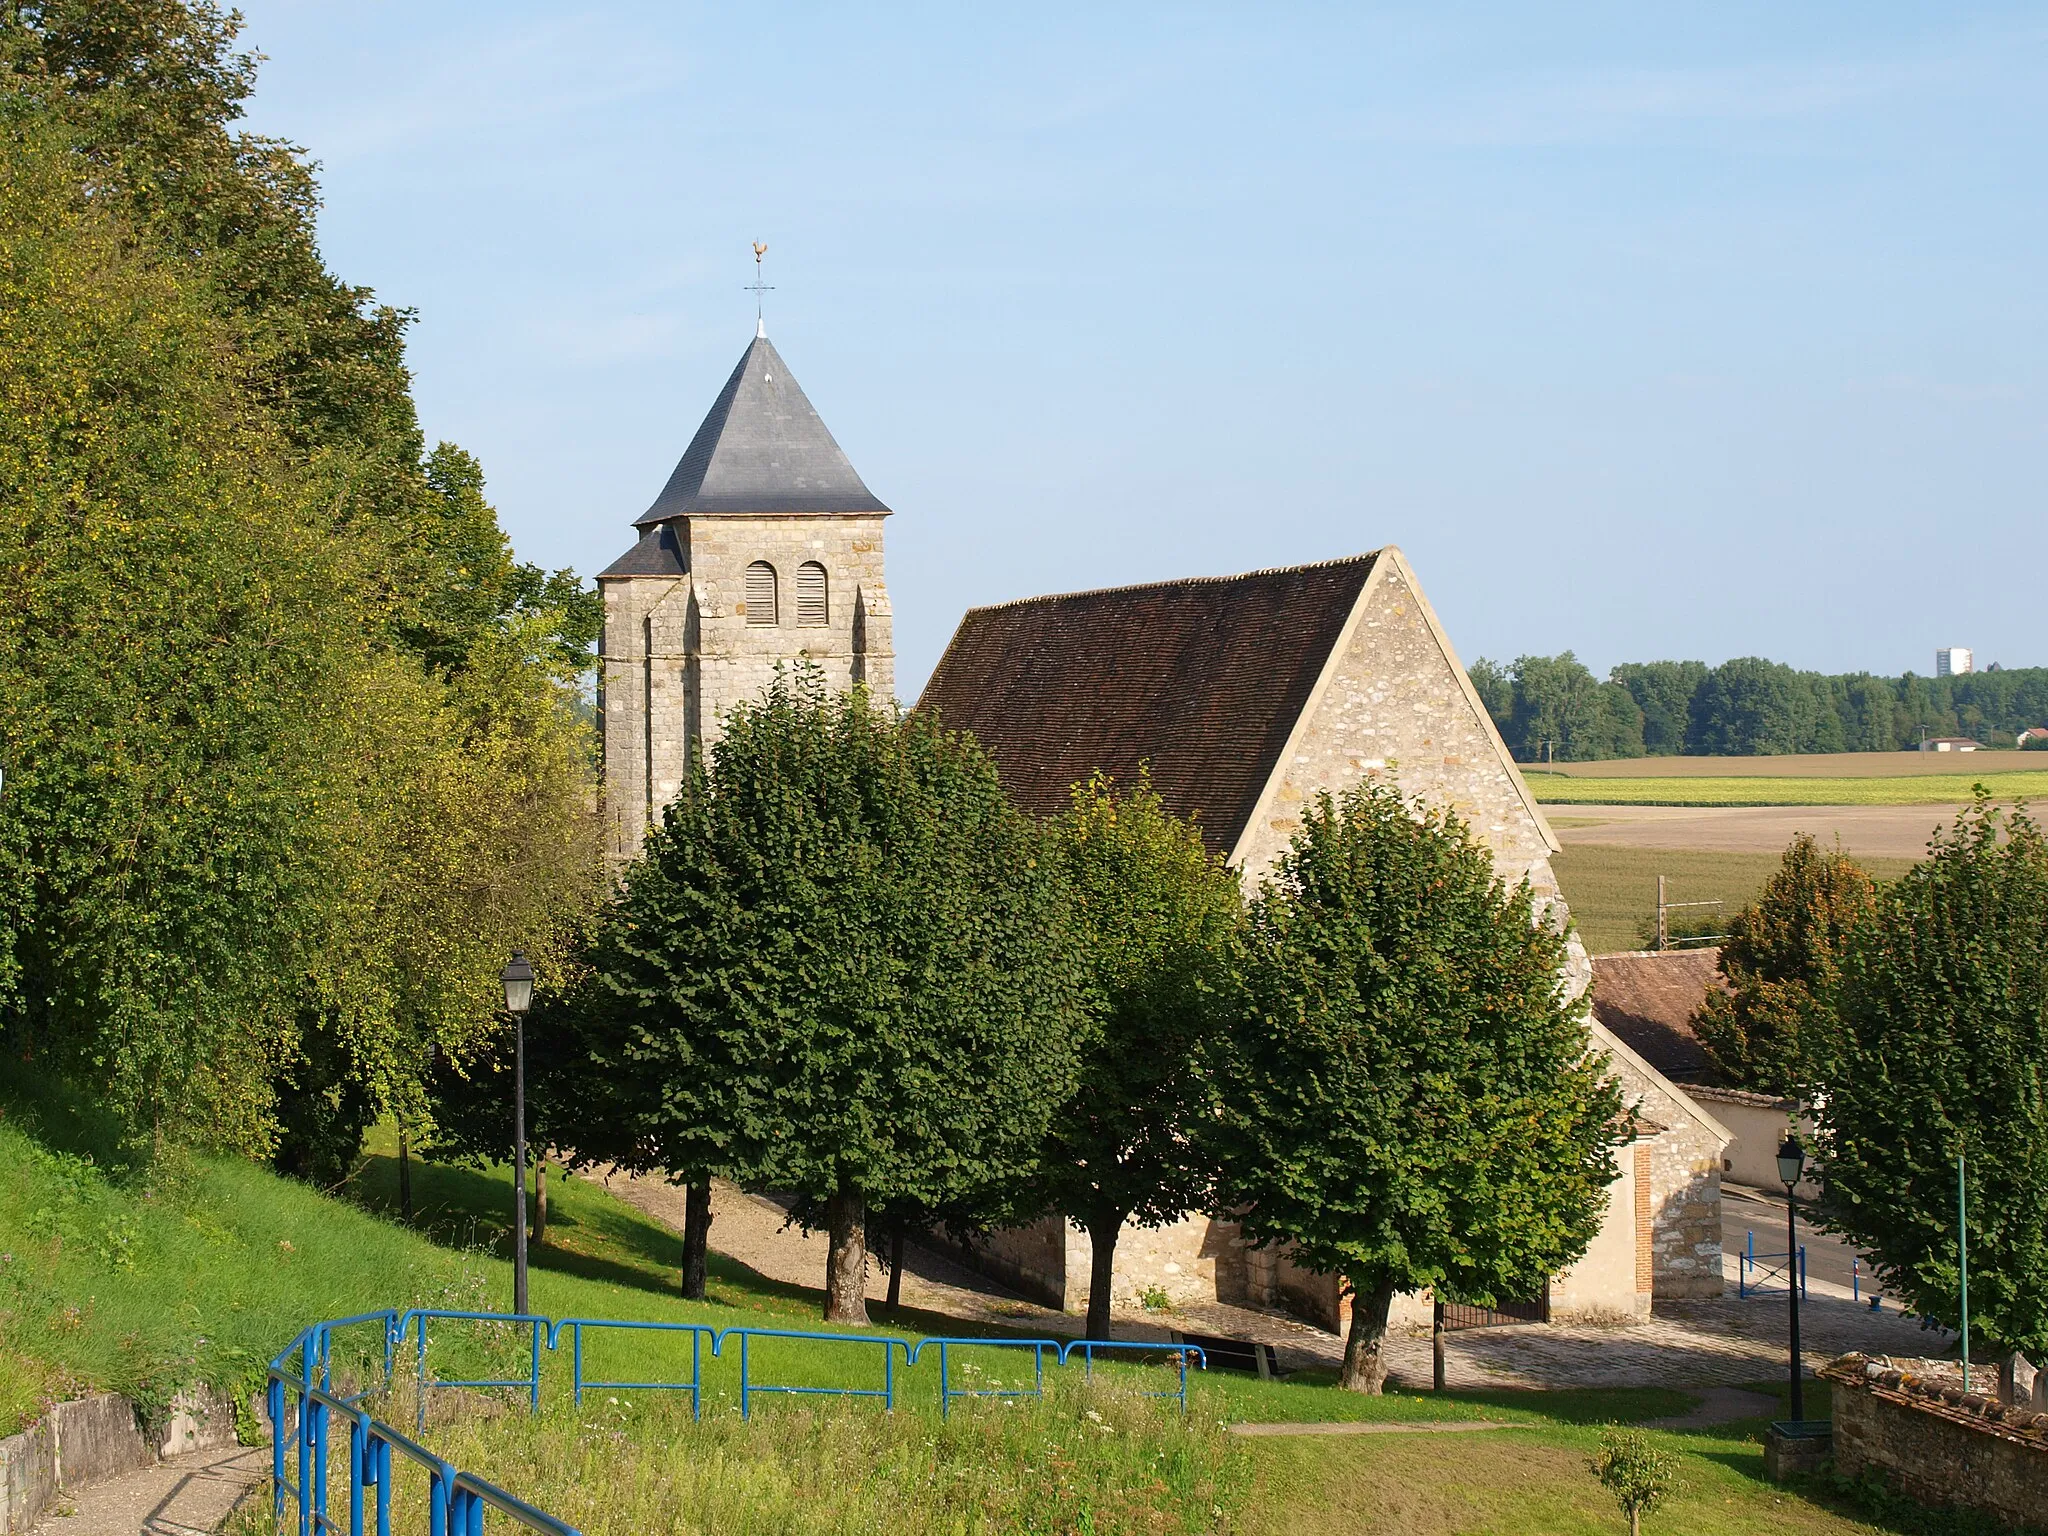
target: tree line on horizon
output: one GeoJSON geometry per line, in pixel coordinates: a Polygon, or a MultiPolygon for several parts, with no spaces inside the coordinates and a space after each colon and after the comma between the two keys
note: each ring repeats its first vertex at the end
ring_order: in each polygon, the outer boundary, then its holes
{"type": "Polygon", "coordinates": [[[1755,657],[1735,658],[1714,667],[1696,660],[1617,664],[1603,682],[1569,651],[1556,656],[1522,656],[1508,664],[1481,658],[1469,670],[1475,688],[1515,759],[1523,762],[1604,760],[1669,755],[1746,756],[1911,750],[1927,737],[1968,737],[1988,747],[2011,749],[2021,731],[2048,725],[2048,668],[1995,669],[1947,677],[1822,674],[1755,657]]]}

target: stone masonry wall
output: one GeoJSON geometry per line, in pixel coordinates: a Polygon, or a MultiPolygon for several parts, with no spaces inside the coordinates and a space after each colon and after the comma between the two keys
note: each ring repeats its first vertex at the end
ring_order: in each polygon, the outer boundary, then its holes
{"type": "Polygon", "coordinates": [[[834,690],[862,681],[884,700],[894,699],[892,615],[884,581],[881,516],[724,516],[683,519],[676,532],[689,571],[682,577],[612,577],[601,582],[606,611],[600,677],[609,849],[615,860],[632,857],[653,820],[681,788],[694,742],[715,743],[721,719],[734,705],[758,697],[780,665],[803,660],[818,667],[834,690]],[[779,602],[775,624],[750,623],[745,601],[745,571],[756,560],[766,560],[776,570],[779,602]],[[796,623],[797,568],[808,560],[823,564],[827,577],[827,622],[812,627],[796,623]]]}
{"type": "Polygon", "coordinates": [[[1919,1385],[1909,1376],[1852,1354],[1827,1366],[1820,1373],[1832,1382],[1833,1453],[1837,1472],[1854,1479],[1876,1476],[1907,1496],[1930,1506],[1973,1508],[2017,1527],[2048,1532],[2048,1415],[2000,1406],[1994,1399],[1919,1385]]]}

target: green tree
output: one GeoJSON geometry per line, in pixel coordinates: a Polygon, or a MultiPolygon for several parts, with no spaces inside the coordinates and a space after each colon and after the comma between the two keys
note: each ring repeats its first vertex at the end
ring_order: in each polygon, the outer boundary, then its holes
{"type": "Polygon", "coordinates": [[[971,738],[875,704],[863,691],[831,697],[814,671],[779,677],[760,702],[732,711],[716,744],[630,870],[586,957],[600,1001],[598,1055],[613,1072],[644,1087],[646,1140],[670,1170],[721,1172],[823,1204],[830,1240],[824,1316],[833,1321],[864,1322],[867,1208],[941,1208],[1014,1185],[1032,1169],[1054,1111],[1071,1096],[1088,1019],[1086,979],[1072,938],[1067,887],[1045,833],[1006,801],[991,762],[971,738]]]}
{"type": "Polygon", "coordinates": [[[1675,755],[1685,751],[1693,695],[1709,670],[1702,661],[1661,661],[1617,666],[1612,669],[1609,680],[1624,687],[1643,714],[1642,737],[1645,752],[1650,755],[1675,755]]]}
{"type": "Polygon", "coordinates": [[[1795,1094],[1811,1086],[1814,1055],[1823,1050],[1852,928],[1869,914],[1877,898],[1876,883],[1842,850],[1823,851],[1811,834],[1797,835],[1755,901],[1735,916],[1719,952],[1718,967],[1729,988],[1709,992],[1692,1019],[1693,1028],[1713,1063],[1732,1085],[1777,1094],[1795,1094]]]}
{"type": "Polygon", "coordinates": [[[1819,1165],[1830,1226],[1867,1252],[1885,1285],[1906,1307],[1953,1327],[1959,1322],[1957,1158],[1967,1158],[1971,1319],[1975,1335],[2038,1360],[2048,1348],[2048,928],[2048,842],[2023,809],[2000,811],[1981,794],[1932,845],[1929,858],[1881,890],[1873,911],[1855,930],[1843,968],[1836,1040],[1818,1077],[1819,1165]]]}
{"type": "Polygon", "coordinates": [[[1617,683],[1601,684],[1569,651],[1554,657],[1521,656],[1511,670],[1513,701],[1509,731],[1504,733],[1512,751],[1525,761],[1583,761],[1643,756],[1643,715],[1627,689],[1617,683]]]}
{"type": "Polygon", "coordinates": [[[1676,1464],[1673,1458],[1655,1448],[1647,1434],[1639,1430],[1608,1429],[1602,1432],[1600,1454],[1590,1462],[1590,1469],[1605,1488],[1611,1493],[1629,1524],[1630,1536],[1639,1536],[1642,1516],[1655,1510],[1670,1494],[1676,1483],[1676,1464]]]}
{"type": "Polygon", "coordinates": [[[1565,940],[1535,915],[1528,886],[1506,887],[1488,851],[1452,813],[1407,806],[1391,787],[1368,784],[1313,804],[1271,879],[1250,906],[1240,1021],[1211,1068],[1219,1105],[1209,1136],[1223,1179],[1222,1193],[1255,1243],[1292,1243],[1296,1264],[1348,1278],[1353,1306],[1341,1385],[1379,1392],[1388,1310],[1395,1293],[1433,1286],[1474,1302],[1525,1293],[1583,1254],[1598,1228],[1614,1169],[1623,1100],[1558,983],[1565,940]]]}
{"type": "Polygon", "coordinates": [[[461,671],[441,676],[389,639],[385,542],[348,523],[257,387],[249,360],[206,281],[139,241],[121,209],[82,183],[72,127],[35,111],[0,118],[0,471],[12,499],[0,532],[0,726],[8,782],[0,803],[0,858],[7,862],[0,1026],[12,1045],[96,1080],[109,1102],[154,1136],[185,1135],[281,1158],[317,1178],[345,1163],[363,1120],[416,1090],[426,1045],[489,1023],[495,970],[514,942],[545,954],[553,931],[595,892],[587,749],[553,615],[511,613],[472,637],[461,671]]]}
{"type": "Polygon", "coordinates": [[[1124,1224],[1157,1227],[1210,1205],[1214,1174],[1195,1134],[1209,1100],[1197,1066],[1225,1018],[1218,1004],[1242,903],[1238,875],[1205,848],[1197,827],[1168,813],[1144,771],[1122,790],[1101,773],[1074,788],[1070,808],[1052,824],[1053,851],[1073,894],[1077,945],[1092,983],[1097,1024],[1080,1059],[1077,1089],[1053,1117],[1036,1173],[1015,1199],[1014,1216],[1061,1215],[1090,1234],[1092,1252],[1087,1337],[1108,1339],[1115,1246],[1124,1224]]]}

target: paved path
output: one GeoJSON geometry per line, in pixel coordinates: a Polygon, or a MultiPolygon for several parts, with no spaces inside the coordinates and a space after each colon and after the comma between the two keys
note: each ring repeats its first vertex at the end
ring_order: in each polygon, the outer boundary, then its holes
{"type": "Polygon", "coordinates": [[[199,1536],[219,1530],[249,1491],[269,1475],[270,1453],[267,1447],[229,1447],[199,1452],[87,1487],[60,1499],[58,1510],[34,1528],[33,1536],[199,1536]]]}

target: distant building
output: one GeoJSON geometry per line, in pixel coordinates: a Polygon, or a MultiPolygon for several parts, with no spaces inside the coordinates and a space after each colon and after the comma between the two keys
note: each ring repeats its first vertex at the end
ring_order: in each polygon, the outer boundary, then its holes
{"type": "Polygon", "coordinates": [[[2048,745],[2048,727],[2032,727],[2018,733],[2017,744],[2021,749],[2038,749],[2048,745]]]}
{"type": "Polygon", "coordinates": [[[1973,653],[1970,648],[1962,647],[1938,648],[1935,653],[1935,676],[1940,677],[1969,674],[1974,670],[1973,653]]]}
{"type": "Polygon", "coordinates": [[[1923,752],[1971,752],[1981,750],[1982,744],[1971,738],[1954,737],[1924,738],[1919,744],[1919,750],[1923,752]]]}

